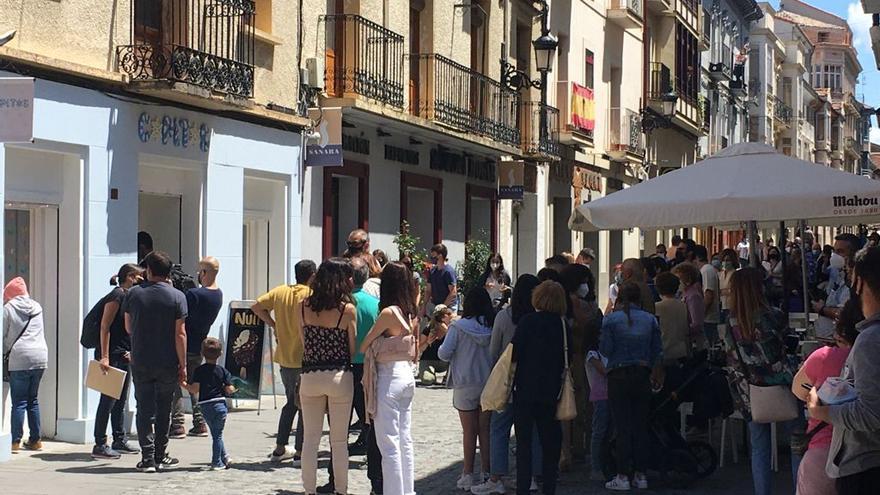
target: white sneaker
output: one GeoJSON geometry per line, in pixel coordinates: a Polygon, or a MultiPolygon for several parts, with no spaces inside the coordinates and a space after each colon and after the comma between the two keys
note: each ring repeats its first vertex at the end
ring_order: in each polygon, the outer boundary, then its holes
{"type": "Polygon", "coordinates": [[[285,460],[292,459],[294,456],[294,451],[290,450],[286,445],[282,454],[276,454],[276,451],[272,450],[274,451],[269,455],[271,461],[276,463],[281,462],[285,460]]]}
{"type": "Polygon", "coordinates": [[[648,482],[646,477],[644,473],[634,473],[633,485],[638,489],[648,489],[648,482]]]}
{"type": "Polygon", "coordinates": [[[463,490],[468,491],[474,486],[474,474],[462,474],[458,480],[456,485],[459,490],[463,490]]]}
{"type": "Polygon", "coordinates": [[[630,482],[628,478],[618,475],[614,477],[614,478],[607,482],[605,484],[606,489],[617,491],[627,491],[631,490],[631,486],[630,482]]]}
{"type": "Polygon", "coordinates": [[[537,481],[535,477],[532,477],[529,490],[531,492],[537,492],[539,491],[539,487],[537,481]]]}
{"type": "Polygon", "coordinates": [[[495,481],[490,479],[481,484],[475,485],[470,488],[471,494],[477,495],[498,494],[502,495],[506,493],[506,488],[501,480],[495,481]]]}

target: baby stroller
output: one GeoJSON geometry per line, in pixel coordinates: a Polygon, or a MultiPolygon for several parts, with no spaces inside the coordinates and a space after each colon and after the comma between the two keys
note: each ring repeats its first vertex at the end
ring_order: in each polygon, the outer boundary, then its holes
{"type": "MultiPolygon", "coordinates": [[[[649,417],[649,446],[650,450],[648,470],[658,473],[662,484],[674,488],[686,488],[695,481],[709,476],[716,470],[718,461],[716,452],[708,443],[700,441],[688,441],[680,434],[680,421],[677,409],[686,390],[694,381],[709,371],[709,365],[705,360],[690,369],[689,373],[676,389],[664,396],[654,398],[656,402],[649,417]]],[[[603,445],[603,473],[608,480],[616,475],[616,462],[613,454],[614,450],[615,435],[613,428],[603,445]]]]}

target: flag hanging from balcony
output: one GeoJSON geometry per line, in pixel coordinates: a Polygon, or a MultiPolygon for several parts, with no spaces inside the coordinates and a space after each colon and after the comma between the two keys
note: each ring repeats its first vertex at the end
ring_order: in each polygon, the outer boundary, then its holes
{"type": "Polygon", "coordinates": [[[572,82],[571,101],[571,124],[576,128],[592,132],[595,125],[595,106],[593,96],[593,90],[589,88],[581,86],[576,83],[572,82]]]}
{"type": "Polygon", "coordinates": [[[322,108],[320,109],[309,109],[309,116],[315,123],[315,129],[320,136],[316,142],[307,144],[306,149],[306,166],[343,166],[342,135],[342,115],[341,108],[322,108]]]}

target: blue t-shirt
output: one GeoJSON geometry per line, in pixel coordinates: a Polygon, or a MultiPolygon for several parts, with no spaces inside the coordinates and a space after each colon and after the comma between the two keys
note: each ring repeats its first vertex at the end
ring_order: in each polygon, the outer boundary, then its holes
{"type": "Polygon", "coordinates": [[[205,363],[197,368],[193,373],[192,383],[199,383],[198,403],[201,404],[205,403],[225,400],[224,388],[232,383],[232,377],[228,370],[215,364],[205,363]]]}
{"type": "Polygon", "coordinates": [[[187,335],[187,354],[199,354],[201,350],[201,344],[207,336],[222,306],[223,298],[221,289],[210,289],[202,287],[186,290],[186,298],[188,310],[188,315],[185,322],[187,335]]]}
{"type": "Polygon", "coordinates": [[[166,282],[146,282],[140,285],[132,287],[127,293],[123,303],[123,312],[130,315],[131,325],[131,364],[138,368],[177,368],[178,364],[175,337],[175,325],[177,319],[187,319],[187,305],[184,294],[166,282]]]}
{"type": "Polygon", "coordinates": [[[432,297],[431,303],[436,304],[444,304],[450,293],[449,287],[456,285],[457,278],[454,270],[448,263],[441,268],[437,267],[432,268],[429,274],[428,281],[431,287],[431,293],[432,297]]]}

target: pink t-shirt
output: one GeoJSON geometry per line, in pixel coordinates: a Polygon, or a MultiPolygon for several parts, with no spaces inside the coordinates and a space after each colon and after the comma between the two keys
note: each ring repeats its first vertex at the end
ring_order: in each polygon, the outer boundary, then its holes
{"type": "MultiPolygon", "coordinates": [[[[812,385],[818,389],[828,377],[839,377],[850,350],[849,348],[845,348],[825,346],[814,351],[806,360],[803,366],[806,375],[812,385]]],[[[830,446],[832,439],[832,425],[825,427],[814,435],[808,447],[830,446]]],[[[818,425],[819,421],[809,418],[807,431],[810,431],[818,425]]]]}

